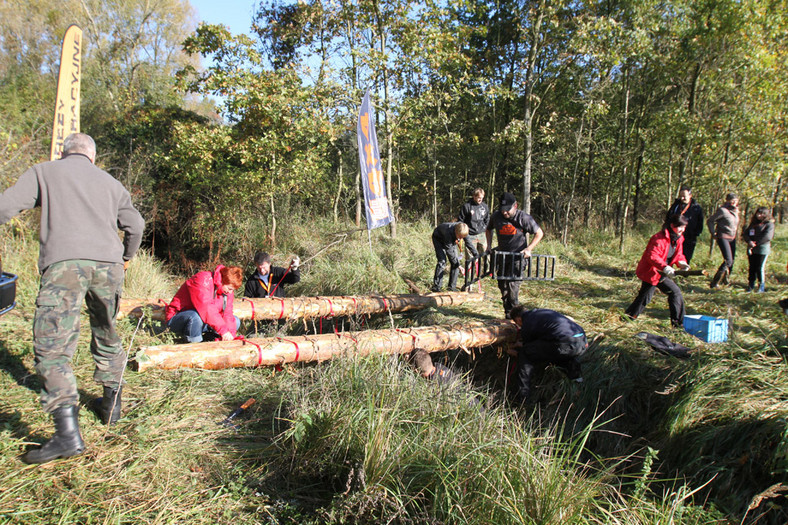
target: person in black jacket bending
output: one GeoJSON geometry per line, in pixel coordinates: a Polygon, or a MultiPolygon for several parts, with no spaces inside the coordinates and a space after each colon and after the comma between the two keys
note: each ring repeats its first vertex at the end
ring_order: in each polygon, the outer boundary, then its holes
{"type": "Polygon", "coordinates": [[[666,215],[666,220],[675,215],[679,215],[684,216],[687,220],[687,224],[686,229],[683,235],[684,239],[683,252],[688,264],[690,263],[693,255],[698,238],[703,231],[704,223],[704,217],[702,208],[692,196],[692,192],[690,186],[682,186],[679,192],[679,196],[669,209],[666,215]]]}
{"type": "Polygon", "coordinates": [[[532,380],[537,368],[542,368],[548,364],[554,364],[564,371],[569,378],[577,382],[582,382],[579,358],[588,348],[586,335],[582,327],[569,317],[549,309],[526,309],[522,304],[512,307],[511,317],[520,330],[520,343],[516,346],[517,356],[514,397],[520,401],[525,401],[530,396],[532,380]]]}
{"type": "Polygon", "coordinates": [[[294,284],[300,282],[300,273],[299,269],[300,261],[297,256],[292,260],[289,269],[273,266],[271,266],[271,257],[267,252],[258,251],[254,257],[255,270],[247,279],[244,291],[244,296],[250,298],[281,297],[285,297],[283,284],[294,284]]]}
{"type": "MultiPolygon", "coordinates": [[[[440,292],[447,258],[450,264],[450,273],[448,291],[457,291],[456,284],[460,266],[457,243],[468,236],[468,226],[463,222],[440,223],[434,230],[432,236],[432,241],[435,251],[437,260],[431,292],[440,292]]],[[[473,255],[477,255],[475,248],[471,247],[473,255]]]]}

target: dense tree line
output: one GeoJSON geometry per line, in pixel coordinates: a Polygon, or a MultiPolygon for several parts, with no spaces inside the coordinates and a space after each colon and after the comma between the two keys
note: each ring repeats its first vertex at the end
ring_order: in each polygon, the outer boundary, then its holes
{"type": "Polygon", "coordinates": [[[502,190],[512,191],[552,233],[567,242],[577,227],[615,228],[621,236],[641,219],[659,217],[682,184],[690,184],[705,206],[715,206],[726,191],[738,191],[750,206],[780,204],[786,165],[788,90],[788,6],[784,0],[570,1],[523,0],[418,2],[410,0],[262,1],[250,23],[252,36],[231,34],[224,26],[195,25],[187,0],[134,1],[70,0],[55,10],[47,2],[0,2],[0,132],[5,186],[29,163],[43,159],[48,143],[59,40],[68,24],[79,23],[85,31],[82,127],[100,141],[103,165],[129,186],[149,222],[149,243],[173,261],[212,258],[276,240],[276,222],[301,207],[315,213],[359,220],[361,214],[355,133],[356,111],[366,88],[374,94],[384,168],[398,218],[429,212],[435,222],[451,218],[474,186],[486,188],[491,205],[502,190]],[[211,65],[199,68],[200,57],[211,65]]]}

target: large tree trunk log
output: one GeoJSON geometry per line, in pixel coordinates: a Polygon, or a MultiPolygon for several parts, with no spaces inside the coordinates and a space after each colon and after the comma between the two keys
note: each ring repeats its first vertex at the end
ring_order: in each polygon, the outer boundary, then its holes
{"type": "MultiPolygon", "coordinates": [[[[484,298],[484,293],[444,292],[425,295],[409,294],[399,294],[372,296],[341,296],[319,297],[269,298],[255,299],[241,298],[234,300],[232,312],[242,320],[265,320],[292,319],[344,316],[363,314],[410,311],[443,306],[457,305],[469,302],[481,302],[484,298]]],[[[127,316],[140,317],[144,308],[151,308],[150,319],[164,321],[164,306],[149,300],[121,299],[118,320],[127,316]]]]}
{"type": "Polygon", "coordinates": [[[518,329],[513,322],[501,320],[483,323],[479,322],[455,326],[435,326],[388,330],[375,330],[283,338],[275,337],[244,340],[207,342],[177,345],[168,345],[140,347],[131,365],[137,370],[144,371],[151,368],[168,369],[188,368],[215,369],[279,365],[285,363],[323,361],[342,355],[366,356],[372,353],[408,353],[416,349],[423,349],[430,352],[461,348],[474,348],[513,342],[517,339],[518,329]]]}

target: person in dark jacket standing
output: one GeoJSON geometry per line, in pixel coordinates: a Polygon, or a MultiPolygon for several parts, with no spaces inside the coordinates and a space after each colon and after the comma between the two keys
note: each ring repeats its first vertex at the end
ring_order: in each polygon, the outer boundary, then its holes
{"type": "Polygon", "coordinates": [[[671,325],[675,327],[682,327],[685,314],[685,306],[682,293],[678,286],[672,278],[674,273],[673,264],[684,270],[689,269],[689,265],[683,255],[683,233],[687,224],[687,217],[680,215],[672,215],[665,223],[662,230],[651,237],[636,269],[636,275],[642,282],[640,290],[634,301],[625,311],[626,315],[632,319],[636,319],[643,311],[653,297],[655,290],[658,289],[667,295],[669,304],[671,325]]]}
{"type": "Polygon", "coordinates": [[[244,296],[250,298],[278,297],[282,298],[286,296],[283,285],[288,284],[294,284],[300,282],[300,260],[298,256],[294,257],[288,269],[271,265],[271,258],[269,254],[259,250],[254,257],[255,270],[247,279],[244,291],[244,296]]]}
{"type": "Polygon", "coordinates": [[[765,292],[765,276],[764,269],[766,260],[770,251],[770,243],[774,235],[774,223],[769,208],[765,207],[759,207],[753,215],[749,224],[743,233],[743,239],[747,244],[747,248],[749,266],[748,285],[747,292],[753,291],[756,280],[759,282],[758,292],[765,292]]]}
{"type": "MultiPolygon", "coordinates": [[[[501,197],[498,211],[492,214],[486,234],[488,245],[492,243],[492,230],[496,232],[498,244],[497,250],[503,252],[521,252],[525,258],[530,258],[532,251],[544,236],[543,231],[533,218],[533,217],[518,209],[517,201],[512,193],[504,192],[501,197]],[[527,234],[533,234],[533,238],[529,244],[527,234]]],[[[498,287],[501,292],[505,316],[509,318],[511,309],[519,303],[519,288],[522,281],[518,280],[498,280],[498,287]]]]}
{"type": "MultiPolygon", "coordinates": [[[[440,291],[447,260],[447,258],[450,264],[450,272],[448,288],[449,291],[457,291],[456,284],[460,265],[457,245],[460,241],[468,236],[468,227],[465,223],[459,222],[450,222],[438,225],[434,230],[432,236],[432,242],[435,250],[437,261],[431,291],[436,292],[440,291]]],[[[475,249],[471,246],[473,256],[476,256],[475,249]]]]}
{"type": "Polygon", "coordinates": [[[710,288],[716,288],[720,284],[727,284],[734,265],[736,249],[736,240],[739,222],[738,195],[730,193],[726,195],[726,202],[707,220],[710,233],[716,240],[724,260],[710,283],[710,288]]]}
{"type": "Polygon", "coordinates": [[[679,192],[679,196],[669,209],[666,215],[666,220],[673,215],[681,215],[687,218],[687,225],[683,235],[684,239],[683,248],[684,255],[688,264],[691,263],[698,237],[703,233],[704,223],[704,216],[702,208],[692,196],[692,192],[690,186],[682,186],[679,192]]]}
{"type": "Polygon", "coordinates": [[[482,253],[486,252],[487,248],[486,232],[490,217],[489,208],[483,201],[486,192],[481,188],[476,188],[473,192],[472,197],[462,207],[458,216],[458,220],[468,225],[469,231],[468,237],[465,240],[465,252],[468,259],[475,256],[469,247],[473,247],[476,253],[482,253]]]}
{"type": "Polygon", "coordinates": [[[41,403],[45,412],[53,414],[55,435],[41,447],[28,452],[22,459],[28,463],[40,463],[81,454],[85,447],[80,433],[78,419],[79,394],[71,363],[77,344],[83,300],[87,307],[92,335],[90,348],[95,364],[94,380],[103,385],[103,395],[93,407],[104,424],[113,424],[120,418],[122,377],[127,357],[116,330],[115,319],[123,285],[125,267],[140,247],[145,221],[134,207],[129,193],[119,181],[95,165],[96,149],[94,140],[86,134],[74,133],[65,138],[62,159],[35,165],[23,173],[14,185],[0,195],[0,225],[24,210],[39,207],[41,211],[39,266],[41,277],[33,326],[33,341],[36,369],[42,380],[41,403]],[[124,232],[123,240],[118,236],[118,229],[124,232]]]}
{"type": "Polygon", "coordinates": [[[530,394],[533,376],[538,369],[550,364],[558,366],[569,378],[578,382],[582,382],[580,363],[578,359],[589,347],[584,329],[570,318],[556,311],[547,309],[527,309],[522,305],[517,305],[511,309],[511,317],[520,330],[520,342],[515,348],[517,355],[517,363],[514,381],[514,397],[520,401],[526,401],[530,394]]]}

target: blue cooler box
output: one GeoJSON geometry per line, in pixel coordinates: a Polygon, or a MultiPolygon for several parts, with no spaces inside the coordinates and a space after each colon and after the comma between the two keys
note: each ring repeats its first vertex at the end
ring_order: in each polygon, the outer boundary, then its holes
{"type": "Polygon", "coordinates": [[[13,274],[3,272],[0,275],[0,316],[14,308],[16,304],[15,300],[17,276],[13,274]]]}
{"type": "Polygon", "coordinates": [[[685,315],[684,320],[684,330],[706,342],[722,342],[727,341],[728,323],[727,319],[721,319],[709,316],[701,315],[685,315]]]}

